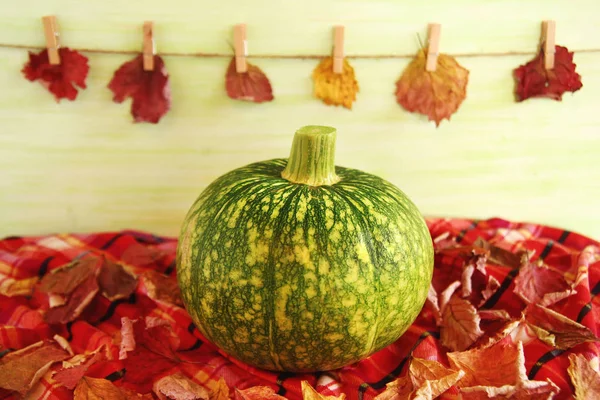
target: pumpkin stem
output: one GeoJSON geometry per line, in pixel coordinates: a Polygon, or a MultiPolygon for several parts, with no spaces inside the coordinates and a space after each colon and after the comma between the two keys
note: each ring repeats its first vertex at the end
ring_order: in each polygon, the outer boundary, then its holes
{"type": "Polygon", "coordinates": [[[334,154],[335,152],[336,128],[325,126],[316,126],[305,126],[297,130],[294,137],[289,159],[285,168],[282,173],[282,177],[291,182],[313,186],[332,185],[340,181],[340,177],[335,174],[334,154]]]}

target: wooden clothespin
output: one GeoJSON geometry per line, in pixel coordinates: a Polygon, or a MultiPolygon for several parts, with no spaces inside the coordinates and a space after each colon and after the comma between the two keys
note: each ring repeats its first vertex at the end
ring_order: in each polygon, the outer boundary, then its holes
{"type": "Polygon", "coordinates": [[[441,25],[436,23],[429,24],[428,40],[428,44],[426,64],[426,71],[432,72],[436,70],[438,55],[439,57],[439,43],[440,39],[441,25]]]}
{"type": "Polygon", "coordinates": [[[42,17],[42,20],[44,28],[44,32],[46,41],[46,45],[48,53],[49,61],[51,65],[59,65],[60,63],[59,46],[60,48],[59,39],[59,33],[56,20],[56,17],[52,15],[53,16],[46,16],[42,17]]]}
{"type": "Polygon", "coordinates": [[[248,71],[247,61],[246,63],[247,51],[246,26],[245,24],[238,24],[234,26],[234,48],[236,64],[236,73],[244,73],[248,71]]]}
{"type": "Polygon", "coordinates": [[[554,68],[555,54],[555,34],[556,26],[555,21],[551,20],[546,20],[548,21],[543,21],[542,26],[543,31],[542,35],[544,43],[544,57],[545,69],[550,70],[554,68]]]}
{"type": "Polygon", "coordinates": [[[336,74],[343,74],[343,63],[345,55],[344,52],[344,26],[334,26],[334,34],[333,57],[333,72],[336,74]]]}
{"type": "Polygon", "coordinates": [[[155,42],[153,36],[153,21],[145,21],[143,25],[143,67],[144,71],[152,71],[154,68],[154,56],[156,52],[155,46],[155,42]]]}

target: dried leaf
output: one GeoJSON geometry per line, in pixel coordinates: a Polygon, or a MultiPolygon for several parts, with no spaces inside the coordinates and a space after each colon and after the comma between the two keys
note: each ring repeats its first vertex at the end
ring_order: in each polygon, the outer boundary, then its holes
{"type": "Polygon", "coordinates": [[[428,305],[432,312],[435,319],[437,325],[441,324],[441,315],[439,305],[439,301],[438,296],[433,284],[430,284],[426,301],[426,305],[428,305]]]}
{"type": "Polygon", "coordinates": [[[155,301],[160,301],[180,306],[183,306],[180,290],[176,279],[165,275],[153,270],[149,270],[140,275],[148,296],[155,301]]]}
{"type": "Polygon", "coordinates": [[[100,352],[98,348],[95,352],[87,354],[78,354],[70,359],[63,362],[62,368],[53,374],[53,379],[72,391],[90,367],[94,364],[105,359],[104,353],[100,352]]]}
{"type": "Polygon", "coordinates": [[[82,89],[86,88],[85,81],[89,71],[88,58],[76,51],[65,47],[58,49],[61,61],[59,65],[51,65],[49,61],[47,48],[36,54],[29,51],[29,60],[22,69],[22,72],[26,78],[31,81],[38,81],[53,94],[57,102],[64,98],[71,100],[75,100],[78,94],[76,86],[82,89]]]}
{"type": "Polygon", "coordinates": [[[44,276],[41,281],[39,288],[41,292],[63,295],[67,295],[72,292],[87,279],[90,275],[94,275],[98,272],[101,265],[101,259],[97,257],[87,257],[85,258],[76,260],[52,271],[44,276]]]}
{"type": "Polygon", "coordinates": [[[575,72],[576,66],[573,62],[573,52],[569,52],[566,47],[558,46],[555,47],[555,59],[554,68],[546,71],[544,59],[543,45],[537,56],[526,64],[520,66],[514,70],[514,75],[516,82],[516,87],[515,92],[517,101],[523,101],[532,97],[545,97],[556,100],[562,100],[562,95],[566,92],[574,92],[582,88],[581,76],[575,72]]]}
{"type": "Polygon", "coordinates": [[[97,282],[97,276],[94,274],[89,274],[85,281],[81,282],[73,292],[69,296],[66,304],[51,308],[46,311],[44,317],[46,322],[50,324],[64,324],[75,320],[91,302],[99,290],[97,282]]]}
{"type": "Polygon", "coordinates": [[[133,243],[126,248],[121,255],[120,259],[122,263],[139,267],[144,267],[148,268],[157,266],[161,259],[167,255],[166,251],[149,246],[145,246],[139,243],[133,243]]]}
{"type": "Polygon", "coordinates": [[[339,396],[326,396],[319,393],[312,387],[308,381],[304,380],[301,383],[302,395],[303,400],[344,400],[346,397],[344,393],[339,396]]]}
{"type": "Polygon", "coordinates": [[[515,281],[515,286],[514,293],[523,299],[527,304],[538,304],[544,306],[549,306],[575,293],[575,292],[565,280],[562,273],[549,268],[541,263],[527,263],[524,267],[520,269],[515,281]]]}
{"type": "Polygon", "coordinates": [[[225,380],[221,377],[217,383],[216,387],[213,389],[210,395],[210,400],[229,400],[230,398],[230,390],[225,380]]]}
{"type": "Polygon", "coordinates": [[[505,249],[493,243],[487,241],[480,237],[478,237],[473,244],[473,246],[479,247],[489,252],[488,262],[499,265],[508,267],[514,269],[519,268],[526,263],[529,257],[527,251],[524,250],[512,251],[505,249]]]}
{"type": "Polygon", "coordinates": [[[596,337],[592,331],[585,326],[557,312],[537,304],[532,304],[525,309],[525,318],[528,323],[540,340],[556,348],[565,350],[585,342],[598,342],[600,339],[596,337]]]}
{"type": "Polygon", "coordinates": [[[5,278],[0,285],[0,295],[9,297],[20,296],[30,296],[33,292],[35,286],[38,281],[38,276],[18,280],[11,278],[5,278]]]}
{"type": "Polygon", "coordinates": [[[476,400],[499,399],[526,400],[545,400],[552,399],[560,390],[551,380],[545,381],[527,381],[515,386],[507,385],[499,387],[487,386],[475,386],[461,389],[461,400],[476,400]]]}
{"type": "Polygon", "coordinates": [[[257,386],[241,390],[236,388],[234,398],[236,400],[286,400],[286,398],[275,393],[273,389],[267,386],[257,386]]]}
{"type": "Polygon", "coordinates": [[[487,279],[486,287],[481,291],[481,295],[482,297],[478,307],[480,307],[490,298],[494,295],[495,292],[499,289],[501,285],[499,281],[495,278],[492,276],[488,276],[488,281],[487,279]]]}
{"type": "Polygon", "coordinates": [[[386,386],[386,390],[377,396],[374,400],[401,400],[405,399],[428,400],[435,399],[454,385],[464,376],[464,372],[459,370],[454,370],[446,368],[440,362],[417,358],[413,358],[410,363],[409,371],[406,375],[392,382],[386,386]]]}
{"type": "Polygon", "coordinates": [[[7,354],[0,359],[0,388],[23,393],[27,392],[47,371],[53,363],[64,360],[70,357],[69,353],[62,348],[56,341],[44,340],[33,344],[27,347],[7,354]]]}
{"type": "Polygon", "coordinates": [[[355,76],[354,69],[349,63],[347,59],[343,59],[343,70],[341,74],[337,74],[333,72],[333,57],[325,57],[317,66],[314,70],[312,75],[314,87],[314,96],[328,105],[343,106],[348,109],[352,109],[353,102],[356,100],[356,96],[359,90],[359,86],[355,76]]]}
{"type": "Polygon", "coordinates": [[[103,295],[111,301],[118,299],[129,297],[135,290],[137,285],[137,278],[129,272],[121,265],[105,259],[103,263],[102,268],[98,277],[98,283],[103,295]]]}
{"type": "Polygon", "coordinates": [[[502,320],[507,321],[511,319],[511,317],[509,313],[505,310],[499,310],[493,309],[495,310],[478,310],[478,313],[482,321],[483,320],[502,320]]]}
{"type": "Polygon", "coordinates": [[[247,63],[247,72],[239,73],[236,71],[235,60],[234,56],[229,64],[226,74],[225,86],[228,96],[233,99],[253,102],[258,103],[272,101],[274,98],[271,85],[269,80],[262,70],[253,64],[247,63]]]}
{"type": "Polygon", "coordinates": [[[131,112],[135,122],[143,122],[158,123],[163,116],[170,110],[171,104],[171,93],[168,74],[163,59],[157,55],[154,56],[154,67],[152,71],[145,71],[143,67],[143,55],[140,54],[131,60],[121,65],[114,75],[107,87],[113,92],[113,101],[117,103],[121,103],[128,98],[132,99],[131,108],[131,112]]]}
{"type": "Polygon", "coordinates": [[[396,92],[397,102],[408,111],[427,115],[429,119],[435,121],[437,127],[443,119],[449,119],[456,112],[466,96],[466,89],[470,72],[464,68],[451,56],[444,54],[439,54],[436,70],[432,72],[426,70],[426,55],[424,50],[420,50],[406,68],[396,84],[396,92]]]}
{"type": "Polygon", "coordinates": [[[476,309],[468,300],[461,298],[455,293],[450,300],[445,306],[442,312],[442,319],[440,331],[440,338],[442,345],[454,351],[461,351],[467,349],[481,337],[484,333],[480,328],[480,318],[476,309]]]}
{"type": "Polygon", "coordinates": [[[74,392],[74,400],[149,400],[153,398],[150,396],[143,395],[115,386],[110,380],[89,377],[83,377],[78,383],[74,392]]]}
{"type": "Polygon", "coordinates": [[[209,400],[209,394],[207,390],[180,373],[176,373],[164,377],[156,381],[153,387],[153,391],[160,400],[174,399],[177,400],[209,400]]]}
{"type": "Polygon", "coordinates": [[[576,399],[600,399],[600,374],[598,370],[593,367],[591,361],[582,354],[569,354],[569,360],[570,364],[567,370],[575,391],[575,395],[576,399]]]}

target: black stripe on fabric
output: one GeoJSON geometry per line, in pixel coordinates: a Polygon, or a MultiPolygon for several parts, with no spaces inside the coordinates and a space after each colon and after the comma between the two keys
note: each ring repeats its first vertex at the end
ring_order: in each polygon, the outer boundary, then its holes
{"type": "Polygon", "coordinates": [[[176,264],[176,260],[173,260],[168,266],[165,270],[164,273],[165,275],[169,275],[174,271],[176,264]]]}
{"type": "Polygon", "coordinates": [[[38,271],[38,277],[43,277],[47,272],[50,262],[53,260],[54,256],[50,256],[45,259],[42,262],[38,271]]]}
{"type": "Polygon", "coordinates": [[[278,395],[283,396],[287,393],[287,391],[283,385],[283,383],[285,380],[290,378],[294,376],[294,373],[285,372],[280,374],[279,374],[277,378],[276,383],[279,387],[277,393],[278,395]]]}
{"type": "Polygon", "coordinates": [[[457,243],[461,242],[464,237],[468,231],[469,231],[476,228],[478,224],[478,221],[473,220],[470,227],[464,229],[459,232],[455,239],[456,243],[457,243]]]}
{"type": "Polygon", "coordinates": [[[123,236],[121,233],[117,233],[108,241],[101,247],[102,250],[106,250],[111,246],[120,238],[123,236]]]}
{"type": "Polygon", "coordinates": [[[193,322],[189,322],[191,323],[189,324],[187,329],[189,333],[193,333],[193,332],[195,328],[195,326],[193,322]]]}
{"type": "Polygon", "coordinates": [[[70,321],[65,325],[68,335],[66,339],[70,342],[73,339],[72,326],[74,322],[75,321],[70,321]]]}
{"type": "Polygon", "coordinates": [[[543,260],[544,259],[546,258],[552,249],[554,245],[554,241],[550,240],[549,240],[543,250],[539,257],[539,259],[543,260]]]}
{"type": "Polygon", "coordinates": [[[533,366],[531,370],[528,375],[528,379],[533,380],[537,374],[543,366],[543,365],[552,360],[560,355],[565,352],[565,350],[553,349],[540,357],[533,366]]]}
{"type": "Polygon", "coordinates": [[[7,349],[0,350],[0,359],[9,353],[13,351],[13,349],[11,348],[5,348],[7,349]]]}
{"type": "Polygon", "coordinates": [[[362,399],[366,390],[370,387],[376,390],[382,389],[389,383],[393,381],[398,377],[406,363],[409,359],[412,353],[420,343],[430,336],[439,339],[439,332],[425,331],[427,332],[422,333],[412,347],[409,352],[409,356],[404,357],[398,365],[389,373],[385,377],[378,381],[370,383],[366,382],[360,385],[359,388],[358,398],[362,399]]]}
{"type": "Polygon", "coordinates": [[[561,235],[557,240],[558,243],[564,243],[571,232],[567,230],[564,230],[561,235]]]}
{"type": "Polygon", "coordinates": [[[179,351],[183,352],[192,351],[197,349],[201,347],[203,345],[203,341],[199,340],[201,339],[196,339],[196,341],[193,345],[188,348],[186,348],[179,351]]]}
{"type": "Polygon", "coordinates": [[[127,303],[134,304],[135,304],[136,300],[136,296],[134,292],[126,299],[119,299],[111,302],[106,312],[101,318],[96,321],[96,323],[98,323],[106,321],[112,317],[117,307],[121,304],[127,303]]]}
{"type": "MultiPolygon", "coordinates": [[[[577,322],[581,322],[585,317],[592,309],[592,301],[590,300],[587,304],[583,306],[578,315],[576,320],[577,322]]],[[[590,292],[592,298],[599,294],[600,294],[600,280],[592,289],[590,292]]]]}
{"type": "Polygon", "coordinates": [[[493,307],[499,300],[503,294],[508,288],[518,273],[520,269],[514,269],[510,271],[502,282],[500,286],[484,304],[480,308],[484,309],[488,309],[493,307]]]}
{"type": "Polygon", "coordinates": [[[123,369],[116,371],[113,372],[105,377],[106,380],[113,381],[113,382],[120,379],[125,375],[126,371],[126,370],[124,367],[123,369]]]}
{"type": "Polygon", "coordinates": [[[596,295],[600,294],[600,280],[592,289],[590,292],[592,297],[596,296],[596,295]]]}

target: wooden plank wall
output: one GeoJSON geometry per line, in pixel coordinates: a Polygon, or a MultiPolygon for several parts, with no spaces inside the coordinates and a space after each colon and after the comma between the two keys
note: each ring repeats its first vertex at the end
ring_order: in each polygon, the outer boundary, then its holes
{"type": "Polygon", "coordinates": [[[4,7],[0,22],[0,235],[107,230],[131,228],[176,235],[182,218],[197,195],[212,180],[231,169],[253,161],[287,155],[294,130],[304,124],[328,124],[339,128],[337,164],[359,168],[385,177],[407,192],[426,215],[488,218],[493,216],[555,225],[600,238],[600,160],[600,25],[597,20],[600,3],[596,0],[521,1],[435,0],[420,2],[404,0],[310,0],[291,2],[269,0],[241,1],[157,0],[133,1],[20,0],[18,7],[4,7]],[[468,97],[456,115],[436,129],[434,124],[401,109],[394,101],[394,83],[419,46],[417,35],[425,39],[427,22],[442,23],[441,49],[470,70],[468,97]],[[154,20],[158,52],[162,52],[171,77],[173,109],[158,125],[132,123],[127,104],[115,105],[106,86],[116,68],[141,48],[141,25],[146,19],[154,20]],[[537,99],[518,104],[514,102],[512,70],[534,56],[543,19],[557,20],[557,43],[574,50],[577,69],[583,78],[584,88],[560,102],[537,99]],[[44,46],[40,16],[57,14],[63,45],[85,50],[91,64],[88,86],[75,101],[57,104],[39,84],[26,81],[19,72],[27,58],[27,48],[44,46]],[[346,25],[346,50],[356,71],[361,90],[353,111],[327,106],[312,98],[311,73],[319,57],[330,53],[332,25],[346,25]],[[260,66],[272,81],[276,100],[268,104],[248,104],[229,100],[224,93],[224,73],[231,53],[232,25],[241,22],[247,23],[250,61],[260,66]],[[214,57],[193,56],[199,53],[218,55],[214,57]]]}

